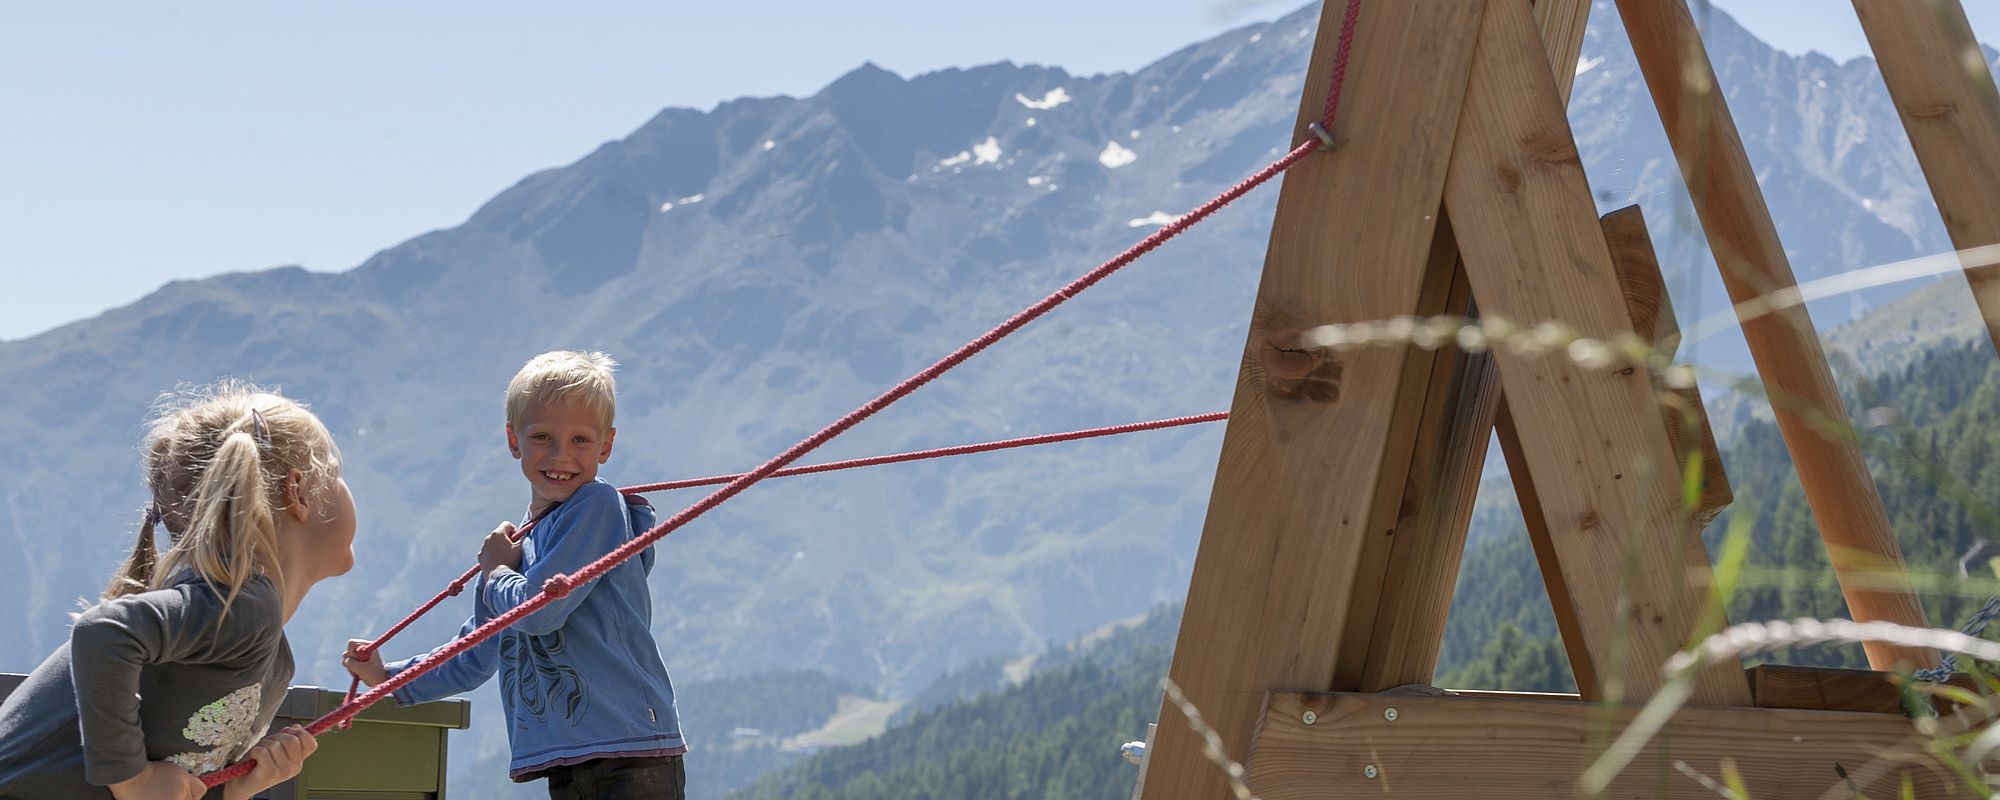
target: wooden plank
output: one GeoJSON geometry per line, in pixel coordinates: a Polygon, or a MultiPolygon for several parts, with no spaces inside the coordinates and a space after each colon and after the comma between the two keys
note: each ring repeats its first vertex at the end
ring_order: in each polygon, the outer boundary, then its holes
{"type": "MultiPolygon", "coordinates": [[[[1398,406],[1421,408],[1423,414],[1406,471],[1385,462],[1382,481],[1369,526],[1388,535],[1369,538],[1361,556],[1359,576],[1380,575],[1378,580],[1357,582],[1356,593],[1380,593],[1376,602],[1358,602],[1346,628],[1332,689],[1372,691],[1408,684],[1428,684],[1433,678],[1499,401],[1499,385],[1489,353],[1467,353],[1451,348],[1413,355],[1405,377],[1409,398],[1398,406]],[[1357,613],[1372,606],[1373,620],[1357,613]]],[[[1533,5],[1549,61],[1556,75],[1571,79],[1586,30],[1590,0],[1539,0],[1533,5]]],[[[1418,311],[1420,315],[1477,316],[1447,215],[1441,209],[1438,239],[1426,281],[1426,297],[1437,287],[1448,286],[1443,304],[1418,311]]],[[[1562,79],[1558,90],[1567,99],[1569,84],[1562,79]]]]}
{"type": "MultiPolygon", "coordinates": [[[[1700,616],[1704,593],[1689,589],[1688,571],[1707,569],[1706,554],[1692,547],[1678,501],[1678,476],[1649,374],[1641,370],[1585,369],[1566,357],[1528,357],[1503,347],[1495,355],[1512,415],[1554,547],[1557,568],[1575,603],[1588,664],[1607,686],[1617,681],[1621,698],[1640,699],[1658,690],[1661,666],[1688,638],[1700,616]],[[1629,598],[1630,613],[1618,611],[1629,598]]],[[[1555,320],[1585,335],[1609,338],[1633,330],[1549,66],[1526,9],[1501,1],[1488,7],[1446,180],[1446,200],[1482,313],[1529,324],[1555,320]]],[[[1748,706],[1751,694],[1740,667],[1721,665],[1698,676],[1696,703],[1748,706]]]]}
{"type": "MultiPolygon", "coordinates": [[[[1796,305],[1742,321],[1742,329],[1812,510],[1853,618],[1926,627],[1924,612],[1913,593],[1905,588],[1883,588],[1883,578],[1906,573],[1875,483],[1855,443],[1819,432],[1810,420],[1850,425],[1805,305],[1796,305]]],[[[1795,290],[1795,279],[1692,18],[1683,0],[1618,0],[1621,16],[1732,300],[1740,305],[1770,293],[1795,290]]],[[[1935,651],[1871,642],[1865,645],[1872,667],[1887,670],[1902,664],[1924,667],[1938,663],[1935,651]]]]}
{"type": "MultiPolygon", "coordinates": [[[[1908,0],[1854,0],[1854,5],[1954,246],[1961,250],[2000,243],[2000,96],[1959,0],[1928,0],[1914,8],[1908,0]]],[[[1966,263],[1965,272],[1995,347],[2000,350],[2000,264],[1966,263]]]]}
{"type": "MultiPolygon", "coordinates": [[[[1271,697],[1248,768],[1250,788],[1264,800],[1370,796],[1432,797],[1559,798],[1578,796],[1576,784],[1599,750],[1630,722],[1637,709],[1552,700],[1390,697],[1381,695],[1276,693],[1271,697]],[[1313,725],[1303,722],[1307,710],[1315,714],[1313,725]]],[[[1917,735],[1910,720],[1887,714],[1797,710],[1683,708],[1599,797],[1617,800],[1715,800],[1717,793],[1676,768],[1677,763],[1719,781],[1723,759],[1734,760],[1752,798],[1759,800],[1816,800],[1822,797],[1899,797],[1903,778],[1910,778],[1919,798],[1959,797],[1966,789],[1924,752],[1928,738],[1917,735]]]]}
{"type": "MultiPolygon", "coordinates": [[[[1651,342],[1664,355],[1671,357],[1678,348],[1680,332],[1643,213],[1637,204],[1608,212],[1600,220],[1634,330],[1651,342]]],[[[1734,500],[1716,441],[1697,385],[1679,389],[1655,385],[1659,391],[1670,393],[1667,433],[1678,465],[1685,465],[1691,453],[1698,455],[1702,462],[1700,499],[1693,513],[1692,529],[1697,535],[1734,500]]]]}
{"type": "MultiPolygon", "coordinates": [[[[1366,537],[1358,558],[1354,596],[1329,689],[1374,691],[1412,683],[1428,683],[1434,673],[1490,434],[1490,418],[1498,394],[1487,353],[1472,354],[1451,348],[1411,352],[1395,408],[1416,411],[1415,434],[1409,447],[1386,453],[1366,529],[1386,534],[1366,537]]],[[[1472,314],[1471,290],[1463,275],[1448,218],[1440,217],[1418,317],[1472,314]]]]}
{"type": "MultiPolygon", "coordinates": [[[[1772,664],[1763,664],[1746,669],[1753,692],[1755,706],[1761,708],[1842,711],[1872,713],[1905,713],[1902,697],[1903,678],[1899,674],[1864,670],[1772,664]]],[[[1585,700],[1579,694],[1462,689],[1444,689],[1440,696],[1498,699],[1585,700]]],[[[1960,673],[1951,678],[1950,685],[1976,692],[1980,691],[1969,675],[1960,673]]],[[[1937,697],[1934,705],[1940,713],[1949,713],[1953,705],[1937,697]]]]}
{"type": "MultiPolygon", "coordinates": [[[[1867,670],[1766,664],[1752,667],[1749,672],[1757,707],[1902,714],[1907,712],[1904,697],[1905,680],[1900,674],[1867,670]]],[[[1969,675],[1955,674],[1949,684],[1970,691],[1978,692],[1969,675]]],[[[1933,707],[1940,713],[1948,713],[1953,705],[1938,697],[1933,697],[1933,707]]]]}
{"type": "MultiPolygon", "coordinates": [[[[1409,447],[1415,414],[1394,405],[1407,351],[1399,348],[1368,348],[1329,354],[1309,352],[1299,337],[1313,325],[1392,318],[1417,309],[1469,61],[1485,3],[1462,0],[1411,0],[1369,5],[1359,17],[1336,131],[1340,149],[1312,156],[1288,172],[1279,197],[1273,231],[1170,674],[1240,760],[1245,755],[1265,692],[1272,687],[1326,687],[1332,679],[1342,627],[1350,609],[1355,566],[1380,465],[1388,449],[1409,447]]],[[[1143,797],[1222,797],[1228,785],[1176,708],[1163,704],[1156,743],[1148,755],[1143,797]]],[[[1325,5],[1301,105],[1298,135],[1323,107],[1343,6],[1325,5]]]]}
{"type": "MultiPolygon", "coordinates": [[[[1599,698],[1600,677],[1585,645],[1580,611],[1558,566],[1560,561],[1514,422],[1503,401],[1497,432],[1533,549],[1536,553],[1559,632],[1582,695],[1591,701],[1599,698]]],[[[1634,331],[1648,336],[1669,355],[1678,343],[1678,328],[1640,208],[1635,205],[1606,214],[1600,222],[1628,318],[1634,331]]],[[[1687,526],[1691,551],[1706,555],[1699,534],[1731,500],[1727,481],[1697,388],[1676,392],[1683,413],[1667,414],[1667,436],[1677,465],[1686,463],[1682,439],[1704,443],[1703,497],[1687,526]]]]}
{"type": "Polygon", "coordinates": [[[1535,20],[1556,82],[1558,94],[1566,105],[1570,96],[1588,25],[1591,0],[1536,0],[1533,5],[1535,20]]]}
{"type": "Polygon", "coordinates": [[[1607,213],[1600,218],[1600,224],[1622,293],[1624,305],[1635,332],[1669,356],[1678,350],[1680,337],[1677,321],[1641,207],[1634,204],[1607,213]]]}
{"type": "Polygon", "coordinates": [[[1535,555],[1557,630],[1581,696],[1590,701],[1601,700],[1604,675],[1599,672],[1600,659],[1591,655],[1583,622],[1584,611],[1570,590],[1570,582],[1563,577],[1560,555],[1551,533],[1547,513],[1542,503],[1514,418],[1514,412],[1503,395],[1498,411],[1495,431],[1522,516],[1524,527],[1535,555]]]}

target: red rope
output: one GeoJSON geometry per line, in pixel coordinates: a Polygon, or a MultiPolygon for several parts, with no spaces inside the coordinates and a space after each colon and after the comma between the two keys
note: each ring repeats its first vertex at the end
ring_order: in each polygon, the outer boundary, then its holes
{"type": "MultiPolygon", "coordinates": [[[[1309,137],[1284,156],[990,330],[751,471],[737,476],[713,493],[571,575],[553,575],[538,594],[447,645],[311,723],[306,730],[316,735],[344,722],[437,665],[449,660],[570,592],[574,586],[593,580],[681,527],[902,398],[1112,274],[1297,163],[1321,145],[1309,137]]],[[[1361,0],[1348,0],[1326,111],[1319,122],[1331,132],[1339,93],[1344,80],[1351,39],[1361,0]]],[[[248,773],[256,765],[252,759],[200,776],[206,786],[213,787],[248,773]]]]}
{"type": "MultiPolygon", "coordinates": [[[[769,477],[786,477],[1008,449],[1191,425],[1228,419],[1229,411],[1220,411],[1203,414],[1003,440],[860,458],[783,469],[772,473],[769,477]]],[[[635,486],[620,490],[629,494],[672,490],[722,484],[743,476],[734,474],[635,486]]]]}
{"type": "MultiPolygon", "coordinates": [[[[1195,415],[1002,440],[859,458],[784,469],[770,474],[773,478],[795,476],[993,451],[1191,425],[1227,419],[1228,411],[1195,415]]],[[[460,594],[480,570],[475,565],[410,614],[398,621],[377,638],[355,648],[357,657],[365,661],[390,640],[447,598],[460,594]]],[[[625,487],[618,491],[629,495],[723,484],[742,476],[733,474],[625,487]]],[[[535,520],[517,530],[513,538],[518,541],[526,537],[540,520],[535,520]]],[[[358,692],[359,682],[357,678],[352,681],[346,701],[352,701],[358,692]]]]}

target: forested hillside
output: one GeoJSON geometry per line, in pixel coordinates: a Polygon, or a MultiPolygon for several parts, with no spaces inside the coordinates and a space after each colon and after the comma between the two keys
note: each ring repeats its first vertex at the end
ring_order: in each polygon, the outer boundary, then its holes
{"type": "MultiPolygon", "coordinates": [[[[1932,625],[1956,627],[1987,598],[1975,587],[1963,591],[1956,586],[1960,559],[1981,542],[2000,543],[2000,362],[1984,338],[1950,343],[1925,352],[1903,367],[1874,376],[1847,391],[1850,412],[1908,563],[1923,576],[1945,584],[1923,598],[1932,625]]],[[[1748,572],[1728,611],[1732,621],[1841,616],[1847,612],[1816,527],[1775,424],[1759,419],[1746,423],[1723,457],[1737,501],[1709,531],[1711,551],[1733,515],[1754,514],[1748,572]]],[[[1442,684],[1532,690],[1568,688],[1567,670],[1551,683],[1543,658],[1526,656],[1524,650],[1560,655],[1561,649],[1525,532],[1515,520],[1506,531],[1484,535],[1468,550],[1453,610],[1442,684]]],[[[1826,646],[1773,654],[1772,661],[1830,666],[1865,666],[1859,646],[1826,646]]],[[[2000,550],[1987,549],[1969,564],[1972,578],[1995,578],[1985,559],[2000,556],[2000,550]]]]}
{"type": "Polygon", "coordinates": [[[789,769],[765,776],[748,789],[731,795],[732,800],[835,800],[945,798],[1032,798],[1051,800],[1115,798],[1128,794],[1137,770],[1117,754],[1120,743],[1142,738],[1158,710],[1160,677],[1165,674],[1180,616],[1179,605],[1155,610],[1142,622],[1098,642],[1074,645],[1048,654],[1024,681],[917,715],[869,742],[826,752],[789,769]]]}

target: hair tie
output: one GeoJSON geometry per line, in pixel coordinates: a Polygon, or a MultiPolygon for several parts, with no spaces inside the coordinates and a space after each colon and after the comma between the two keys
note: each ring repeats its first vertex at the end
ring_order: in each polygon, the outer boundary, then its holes
{"type": "Polygon", "coordinates": [[[163,522],[163,514],[157,502],[148,504],[145,510],[144,524],[148,526],[157,526],[163,522]]]}
{"type": "Polygon", "coordinates": [[[268,447],[271,442],[269,432],[264,420],[261,415],[256,409],[252,407],[250,414],[252,418],[254,430],[254,438],[260,446],[268,447]]]}

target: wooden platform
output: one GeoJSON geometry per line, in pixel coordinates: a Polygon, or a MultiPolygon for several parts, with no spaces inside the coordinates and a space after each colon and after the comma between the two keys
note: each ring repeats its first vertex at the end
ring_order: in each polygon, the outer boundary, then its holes
{"type": "MultiPolygon", "coordinates": [[[[1559,798],[1577,795],[1577,779],[1636,715],[1637,708],[1541,697],[1418,697],[1349,693],[1272,693],[1248,765],[1250,787],[1264,800],[1385,796],[1432,797],[1559,798]]],[[[1737,769],[1754,800],[1901,796],[1906,779],[1918,797],[1950,797],[1971,794],[1955,773],[1926,753],[1929,739],[1902,715],[1870,712],[1763,708],[1682,708],[1613,781],[1600,798],[1713,800],[1721,795],[1701,779],[1722,783],[1725,769],[1737,769]]]]}

